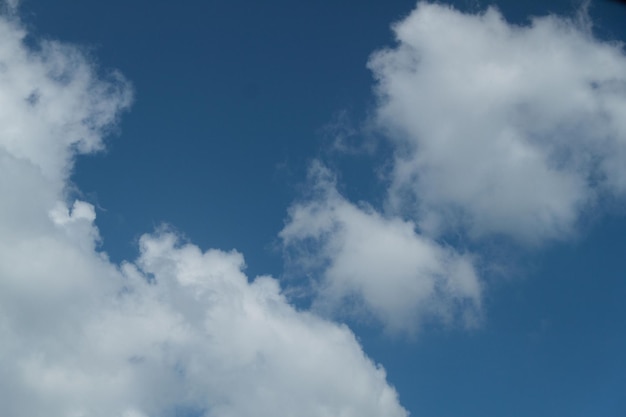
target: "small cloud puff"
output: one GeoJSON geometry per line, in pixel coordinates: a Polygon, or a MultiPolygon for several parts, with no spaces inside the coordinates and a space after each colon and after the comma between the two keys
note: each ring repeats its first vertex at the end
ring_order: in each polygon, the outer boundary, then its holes
{"type": "Polygon", "coordinates": [[[315,285],[317,307],[341,313],[370,313],[389,330],[415,332],[423,322],[439,318],[449,324],[457,320],[469,325],[476,323],[480,317],[482,290],[472,256],[458,252],[416,232],[414,223],[395,217],[382,215],[369,206],[352,204],[337,192],[334,178],[327,168],[316,162],[311,168],[310,181],[315,192],[312,199],[291,206],[288,220],[280,235],[287,252],[296,266],[302,271],[322,278],[315,285]]]}

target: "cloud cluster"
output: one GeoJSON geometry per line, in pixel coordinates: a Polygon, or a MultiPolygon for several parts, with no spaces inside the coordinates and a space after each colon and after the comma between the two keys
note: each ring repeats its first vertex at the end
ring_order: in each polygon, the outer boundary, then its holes
{"type": "Polygon", "coordinates": [[[24,45],[25,30],[15,20],[0,16],[0,287],[0,402],[3,414],[14,417],[66,416],[71,417],[153,417],[185,414],[210,417],[281,416],[375,416],[406,417],[407,413],[399,404],[395,390],[387,384],[384,370],[367,358],[350,330],[306,312],[296,311],[284,298],[276,280],[263,276],[250,281],[243,272],[244,258],[237,251],[202,250],[164,229],[141,237],[139,259],[116,266],[99,249],[94,206],[80,200],[68,204],[68,183],[74,156],[102,148],[102,137],[114,128],[120,113],[129,106],[132,94],[127,82],[116,73],[100,77],[81,50],[50,40],[33,49],[24,45]]]}
{"type": "Polygon", "coordinates": [[[280,236],[294,263],[301,269],[322,278],[315,288],[318,308],[350,314],[369,312],[389,330],[415,332],[424,320],[436,318],[448,323],[461,319],[465,324],[472,324],[479,320],[482,290],[471,256],[460,253],[416,232],[414,223],[395,217],[386,217],[365,204],[358,206],[351,203],[338,193],[333,175],[318,162],[311,167],[310,182],[315,191],[312,198],[291,207],[288,221],[280,236]]]}
{"type": "Polygon", "coordinates": [[[622,45],[596,39],[584,22],[550,15],[533,19],[529,25],[519,26],[508,23],[496,9],[490,8],[479,14],[464,14],[448,6],[420,2],[412,13],[394,26],[398,45],[374,53],[368,63],[377,81],[377,123],[393,140],[397,150],[391,177],[390,201],[395,210],[418,220],[421,230],[435,236],[455,228],[467,231],[471,236],[504,235],[529,244],[570,237],[574,233],[581,214],[606,193],[623,197],[626,185],[626,57],[622,45]]]}
{"type": "Polygon", "coordinates": [[[575,236],[582,215],[607,197],[623,198],[626,191],[626,55],[622,45],[595,39],[583,5],[582,15],[572,19],[552,15],[534,19],[522,26],[508,23],[494,7],[478,14],[466,14],[446,5],[420,2],[412,13],[393,26],[398,44],[373,53],[368,63],[376,80],[374,123],[392,143],[395,152],[390,165],[387,205],[382,213],[363,203],[355,205],[338,194],[333,182],[319,165],[312,167],[317,191],[313,198],[294,203],[281,236],[286,250],[303,269],[319,279],[315,288],[315,304],[336,311],[372,315],[390,329],[414,330],[424,319],[461,317],[470,322],[480,315],[482,285],[475,265],[479,255],[470,256],[440,243],[455,233],[474,241],[493,236],[504,237],[531,246],[575,236]]]}

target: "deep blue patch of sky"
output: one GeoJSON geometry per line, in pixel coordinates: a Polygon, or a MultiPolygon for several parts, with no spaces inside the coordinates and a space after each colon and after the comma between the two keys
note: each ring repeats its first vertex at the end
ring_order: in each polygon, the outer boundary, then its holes
{"type": "MultiPolygon", "coordinates": [[[[283,0],[148,1],[144,0],[23,1],[23,19],[39,34],[86,46],[103,68],[117,68],[134,84],[136,99],[131,111],[123,117],[119,134],[109,137],[105,154],[79,158],[73,179],[86,198],[97,205],[104,250],[115,260],[134,258],[137,237],[166,221],[202,247],[235,248],[245,254],[249,274],[282,274],[283,262],[275,243],[290,204],[299,195],[309,161],[322,156],[340,172],[343,191],[353,200],[364,199],[376,205],[382,198],[375,170],[385,162],[385,151],[367,155],[332,155],[327,149],[333,130],[328,128],[342,114],[357,128],[365,121],[373,101],[373,80],[365,65],[372,51],[393,43],[390,24],[410,12],[416,4],[411,0],[290,2],[283,0]]],[[[487,318],[484,326],[468,333],[457,329],[426,328],[413,340],[390,338],[370,326],[351,322],[367,353],[386,367],[390,382],[397,387],[403,404],[416,416],[443,417],[453,416],[616,417],[626,416],[626,284],[623,260],[626,253],[626,220],[619,212],[593,226],[578,243],[551,245],[547,251],[523,255],[531,265],[515,278],[492,285],[487,295],[487,318]]],[[[510,22],[525,23],[529,16],[553,12],[573,15],[578,4],[571,0],[521,2],[508,0],[496,3],[510,22]]],[[[599,37],[626,40],[626,9],[614,3],[595,1],[590,9],[599,37]]],[[[480,10],[490,3],[466,0],[453,3],[462,10],[480,10]]]]}

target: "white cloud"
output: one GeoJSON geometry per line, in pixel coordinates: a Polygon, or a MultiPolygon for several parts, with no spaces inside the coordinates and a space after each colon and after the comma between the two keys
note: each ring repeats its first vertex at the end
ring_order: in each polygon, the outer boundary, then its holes
{"type": "Polygon", "coordinates": [[[280,234],[288,253],[295,254],[293,261],[305,270],[322,277],[316,290],[317,306],[345,313],[347,308],[367,311],[391,331],[416,331],[424,320],[440,319],[451,322],[460,318],[467,324],[473,324],[480,316],[481,286],[471,257],[457,252],[417,233],[413,223],[394,217],[385,217],[367,205],[357,206],[344,199],[336,190],[334,178],[327,169],[317,163],[311,170],[311,180],[317,192],[310,200],[293,205],[287,224],[280,234]],[[356,305],[349,303],[356,300],[356,305]]]}
{"type": "Polygon", "coordinates": [[[101,149],[103,135],[114,127],[119,113],[129,106],[131,95],[127,81],[115,73],[106,80],[98,78],[91,64],[78,50],[56,42],[44,42],[39,50],[28,49],[22,42],[25,32],[17,22],[0,17],[0,280],[0,402],[3,414],[14,417],[66,416],[71,417],[134,417],[174,415],[177,406],[213,417],[326,416],[406,416],[394,389],[387,384],[384,370],[367,358],[350,330],[293,308],[286,302],[275,279],[260,276],[250,283],[242,271],[245,263],[240,253],[211,250],[204,252],[192,244],[182,244],[173,233],[162,231],[141,238],[141,254],[137,262],[114,265],[97,248],[99,233],[94,225],[95,211],[92,205],[77,200],[69,208],[67,186],[74,155],[101,149]]]}
{"type": "Polygon", "coordinates": [[[390,202],[393,209],[416,218],[422,231],[434,236],[460,226],[475,237],[502,233],[528,244],[571,236],[583,211],[592,207],[600,194],[609,193],[622,197],[626,189],[626,58],[621,44],[599,41],[589,31],[588,21],[549,16],[535,19],[528,26],[517,26],[506,22],[498,11],[492,8],[480,14],[464,14],[450,7],[421,2],[409,16],[394,26],[398,45],[372,54],[369,64],[377,80],[377,123],[395,141],[397,152],[391,179],[390,202]]]}
{"type": "Polygon", "coordinates": [[[198,399],[207,398],[215,416],[265,416],[284,415],[313,416],[342,415],[351,416],[406,415],[398,404],[395,392],[386,384],[384,371],[376,367],[363,354],[354,336],[347,328],[330,323],[305,312],[296,312],[281,295],[277,280],[262,276],[249,283],[242,272],[243,258],[239,253],[213,250],[203,253],[190,244],[177,247],[173,235],[146,236],[141,241],[142,253],[139,264],[144,271],[154,274],[158,288],[155,297],[172,305],[172,310],[183,317],[185,339],[183,343],[173,343],[171,349],[181,351],[177,356],[186,375],[186,382],[198,399]]]}

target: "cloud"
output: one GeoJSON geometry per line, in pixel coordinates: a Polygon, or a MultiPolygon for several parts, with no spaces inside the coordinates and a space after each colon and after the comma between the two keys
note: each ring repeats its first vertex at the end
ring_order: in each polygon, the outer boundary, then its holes
{"type": "Polygon", "coordinates": [[[467,324],[475,324],[480,317],[482,289],[471,256],[458,252],[416,232],[414,223],[395,217],[384,216],[365,204],[358,206],[349,202],[337,192],[334,176],[318,162],[312,165],[310,181],[315,189],[313,197],[291,207],[288,220],[280,235],[286,250],[298,268],[321,279],[315,287],[317,307],[343,313],[371,314],[389,330],[415,332],[424,321],[439,319],[450,324],[458,319],[467,324]]]}
{"type": "Polygon", "coordinates": [[[346,327],[336,325],[305,312],[296,312],[281,295],[277,281],[268,277],[258,277],[250,284],[242,272],[243,258],[239,253],[213,250],[203,253],[190,244],[176,248],[172,235],[143,237],[141,244],[142,252],[139,264],[144,271],[152,273],[163,288],[157,297],[167,299],[176,307],[172,309],[185,318],[184,323],[191,328],[184,332],[190,340],[180,344],[181,352],[177,357],[186,375],[187,385],[201,399],[207,397],[213,416],[269,416],[282,415],[315,416],[336,415],[359,416],[406,416],[406,412],[398,405],[395,391],[386,384],[384,371],[366,358],[352,333],[346,327]]]}
{"type": "Polygon", "coordinates": [[[8,15],[15,15],[17,12],[20,5],[20,0],[1,0],[0,2],[0,6],[2,9],[2,11],[8,15]]]}
{"type": "Polygon", "coordinates": [[[396,146],[389,196],[391,210],[416,219],[422,232],[435,236],[460,228],[476,238],[489,235],[504,235],[525,243],[534,244],[573,236],[582,213],[593,208],[602,196],[623,197],[626,190],[626,59],[622,45],[596,39],[590,31],[588,20],[549,16],[533,19],[529,25],[509,24],[495,8],[477,14],[466,14],[444,5],[421,2],[408,17],[393,26],[398,45],[373,53],[368,64],[377,81],[376,122],[396,146]]]}
{"type": "Polygon", "coordinates": [[[62,416],[75,417],[138,417],[175,415],[182,410],[192,414],[214,417],[249,416],[407,416],[381,368],[366,357],[350,329],[293,308],[285,299],[276,280],[263,276],[250,281],[243,272],[244,258],[237,251],[202,250],[164,229],[142,236],[139,259],[115,265],[98,248],[100,238],[93,205],[70,199],[69,182],[74,156],[103,148],[102,137],[115,128],[119,115],[130,105],[132,94],[128,82],[119,74],[100,75],[80,50],[54,41],[46,41],[36,48],[25,47],[25,31],[16,20],[0,17],[0,296],[0,401],[4,414],[16,417],[62,416]]]}

